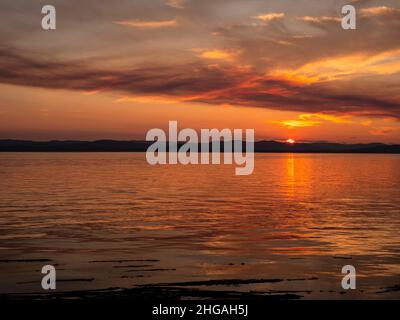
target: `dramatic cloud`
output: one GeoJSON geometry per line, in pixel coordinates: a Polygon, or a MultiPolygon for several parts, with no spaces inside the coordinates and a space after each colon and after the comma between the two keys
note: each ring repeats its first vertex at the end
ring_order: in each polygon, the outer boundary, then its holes
{"type": "MultiPolygon", "coordinates": [[[[88,93],[113,92],[129,99],[164,101],[204,102],[213,105],[226,104],[289,111],[297,111],[303,114],[320,114],[308,119],[293,119],[293,124],[315,124],[328,119],[321,116],[361,115],[366,116],[400,118],[400,11],[398,2],[387,0],[378,6],[375,1],[355,1],[359,11],[356,31],[343,30],[340,25],[340,5],[331,6],[324,2],[302,5],[293,0],[271,2],[206,0],[202,1],[158,0],[151,3],[136,1],[119,5],[91,1],[78,12],[70,2],[62,2],[58,9],[60,16],[59,29],[53,32],[44,32],[37,27],[37,19],[20,17],[12,1],[4,2],[4,10],[12,13],[2,16],[5,26],[0,32],[0,82],[14,85],[61,89],[78,90],[88,93]]],[[[26,2],[27,10],[38,11],[30,2],[26,2]]]]}
{"type": "Polygon", "coordinates": [[[0,53],[0,82],[5,83],[52,88],[57,88],[90,91],[112,91],[137,95],[161,95],[188,101],[196,101],[214,104],[227,104],[306,112],[310,111],[314,113],[320,112],[335,114],[343,113],[352,114],[369,114],[396,117],[400,116],[400,105],[398,101],[394,101],[389,98],[376,98],[372,95],[357,95],[349,93],[336,93],[318,83],[305,85],[296,83],[286,79],[266,76],[245,68],[226,66],[209,66],[200,63],[189,65],[175,65],[171,67],[157,66],[130,69],[110,70],[93,68],[82,62],[69,62],[45,61],[38,58],[21,56],[11,51],[3,49],[0,53]]]}

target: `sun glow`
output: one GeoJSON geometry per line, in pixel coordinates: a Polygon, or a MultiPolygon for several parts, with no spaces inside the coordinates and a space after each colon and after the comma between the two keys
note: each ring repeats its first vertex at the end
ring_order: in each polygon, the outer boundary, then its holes
{"type": "Polygon", "coordinates": [[[295,140],[294,140],[290,138],[286,140],[286,143],[293,144],[295,143],[295,140]]]}

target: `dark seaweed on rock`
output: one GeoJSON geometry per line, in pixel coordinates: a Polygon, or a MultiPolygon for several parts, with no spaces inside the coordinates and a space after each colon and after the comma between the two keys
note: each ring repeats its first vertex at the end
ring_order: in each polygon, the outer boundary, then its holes
{"type": "Polygon", "coordinates": [[[4,260],[0,260],[0,263],[22,263],[39,262],[50,262],[53,260],[49,259],[12,259],[8,260],[6,259],[2,259],[4,260]]]}
{"type": "Polygon", "coordinates": [[[302,296],[292,293],[281,293],[277,294],[272,292],[258,292],[254,291],[250,292],[228,291],[204,290],[182,288],[170,287],[165,287],[144,286],[129,289],[113,288],[94,290],[48,293],[12,294],[8,294],[0,295],[0,300],[63,300],[67,299],[92,300],[104,300],[109,299],[141,301],[168,300],[181,300],[196,299],[219,300],[257,300],[268,301],[300,299],[302,296]]]}

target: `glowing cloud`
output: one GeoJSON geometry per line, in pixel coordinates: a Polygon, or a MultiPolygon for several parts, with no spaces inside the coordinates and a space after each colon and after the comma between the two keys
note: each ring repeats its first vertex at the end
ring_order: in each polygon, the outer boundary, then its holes
{"type": "Polygon", "coordinates": [[[261,14],[253,18],[255,18],[259,20],[265,21],[269,21],[277,19],[281,19],[284,18],[285,14],[283,13],[268,13],[264,14],[261,14]]]}
{"type": "Polygon", "coordinates": [[[391,51],[383,52],[375,55],[357,54],[320,60],[309,63],[294,70],[275,70],[270,74],[297,83],[312,83],[316,82],[336,80],[344,77],[369,74],[388,75],[394,74],[400,72],[400,50],[393,50],[391,51]]]}
{"type": "Polygon", "coordinates": [[[340,22],[342,18],[338,17],[323,16],[319,17],[305,16],[303,17],[299,17],[298,20],[301,20],[306,22],[310,22],[319,23],[329,21],[336,22],[340,22]]]}
{"type": "Polygon", "coordinates": [[[320,121],[308,120],[271,120],[273,121],[268,121],[268,123],[273,124],[277,124],[288,128],[289,129],[300,128],[316,126],[320,125],[321,123],[320,121]]]}
{"type": "Polygon", "coordinates": [[[338,116],[320,113],[316,113],[314,114],[301,114],[299,117],[299,119],[304,120],[308,120],[314,118],[316,118],[335,123],[339,123],[346,124],[352,123],[352,121],[348,119],[351,116],[338,116]]]}
{"type": "Polygon", "coordinates": [[[201,52],[200,56],[203,58],[207,59],[224,60],[233,60],[237,53],[231,51],[215,49],[213,50],[209,50],[201,52]]]}
{"type": "Polygon", "coordinates": [[[178,99],[174,99],[170,97],[160,96],[155,96],[151,95],[153,96],[127,96],[119,98],[114,101],[116,103],[120,103],[133,102],[151,104],[157,103],[164,104],[176,104],[182,101],[178,99]]]}
{"type": "Polygon", "coordinates": [[[177,22],[176,19],[172,19],[174,20],[166,20],[154,21],[134,20],[130,20],[114,21],[114,23],[120,25],[128,27],[137,28],[158,28],[169,27],[173,27],[177,26],[177,22]]]}
{"type": "Polygon", "coordinates": [[[373,16],[385,14],[388,14],[396,12],[400,12],[400,10],[398,9],[388,7],[384,6],[379,6],[381,7],[377,7],[365,8],[361,9],[361,13],[366,16],[373,16]]]}
{"type": "Polygon", "coordinates": [[[348,119],[350,116],[337,116],[319,113],[313,114],[299,114],[298,119],[284,120],[278,120],[268,121],[268,123],[273,124],[277,124],[286,127],[290,129],[298,128],[311,127],[320,125],[322,120],[335,123],[344,124],[348,124],[353,122],[348,119]]]}

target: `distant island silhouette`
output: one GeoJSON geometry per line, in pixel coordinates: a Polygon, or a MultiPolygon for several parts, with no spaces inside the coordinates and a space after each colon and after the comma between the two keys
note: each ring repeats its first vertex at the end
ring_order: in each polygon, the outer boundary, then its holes
{"type": "MultiPolygon", "coordinates": [[[[135,140],[129,141],[107,140],[86,141],[74,140],[66,140],[38,141],[22,140],[4,139],[0,141],[0,152],[145,152],[150,145],[155,141],[147,141],[135,140]]],[[[347,144],[323,142],[307,143],[296,143],[292,144],[275,141],[257,141],[254,145],[255,152],[266,153],[270,152],[293,153],[400,153],[400,145],[396,144],[392,145],[380,143],[354,144],[347,144]]],[[[178,148],[185,143],[183,142],[178,142],[178,148]]],[[[223,142],[221,142],[221,150],[223,150],[223,142]]],[[[245,145],[243,142],[243,150],[245,150],[245,145]]],[[[209,147],[211,151],[211,141],[209,147]]],[[[199,143],[199,150],[201,150],[199,143]]]]}

